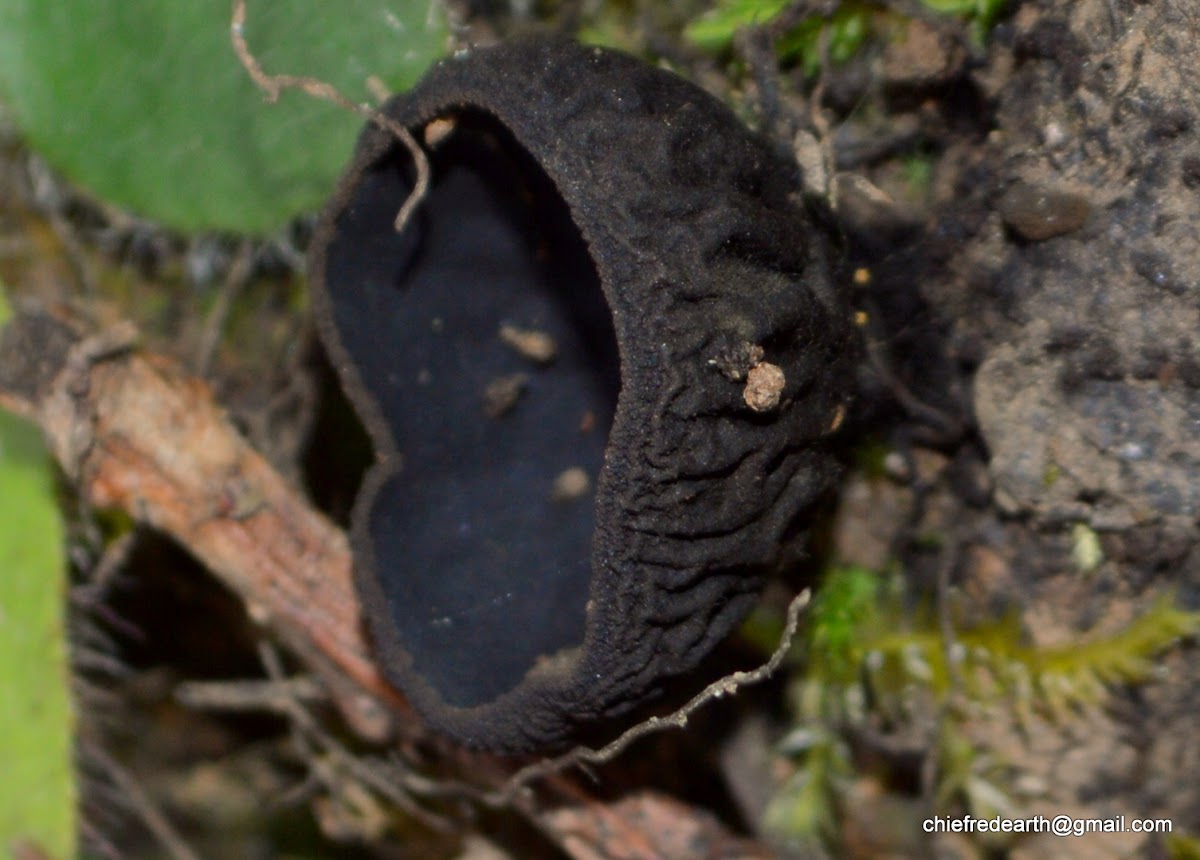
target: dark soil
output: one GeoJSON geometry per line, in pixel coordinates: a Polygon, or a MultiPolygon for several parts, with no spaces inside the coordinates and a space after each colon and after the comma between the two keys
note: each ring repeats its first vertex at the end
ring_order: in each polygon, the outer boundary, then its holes
{"type": "MultiPolygon", "coordinates": [[[[871,274],[860,294],[873,347],[860,426],[916,460],[915,481],[885,488],[859,474],[845,488],[840,529],[843,556],[875,568],[898,547],[910,575],[951,563],[953,583],[976,607],[1017,606],[1028,634],[1037,642],[1067,642],[1084,630],[1111,629],[1144,609],[1150,596],[1169,591],[1193,609],[1200,601],[1200,263],[1200,158],[1200,11],[1185,2],[1138,3],[1113,0],[1022,3],[991,35],[986,53],[963,61],[951,80],[912,79],[896,45],[883,54],[883,102],[893,124],[919,128],[920,150],[932,154],[932,176],[925,196],[906,200],[891,157],[855,169],[885,194],[863,195],[855,178],[841,208],[855,257],[871,274]],[[1104,559],[1086,573],[1070,555],[1080,523],[1097,532],[1104,559]],[[941,550],[930,554],[918,538],[934,531],[941,550]]],[[[1196,831],[1200,799],[1197,669],[1182,653],[1161,663],[1158,681],[1059,731],[1044,726],[1022,738],[989,717],[977,721],[975,739],[1039,785],[1035,796],[1020,805],[1026,812],[1171,817],[1178,830],[1196,831]]],[[[1150,851],[1155,839],[1125,833],[1114,837],[1027,839],[1012,856],[1115,857],[1150,851]]]]}

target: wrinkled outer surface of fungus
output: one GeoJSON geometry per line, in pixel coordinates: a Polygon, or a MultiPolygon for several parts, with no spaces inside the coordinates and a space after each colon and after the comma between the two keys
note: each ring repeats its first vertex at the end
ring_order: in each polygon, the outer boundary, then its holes
{"type": "Polygon", "coordinates": [[[433,184],[413,220],[398,233],[393,223],[417,176],[409,154],[390,133],[369,125],[317,233],[312,265],[318,326],[343,384],[374,440],[378,461],[364,482],[353,517],[357,586],[380,664],[432,726],[470,745],[510,752],[550,749],[660,693],[664,680],[688,671],[735,626],[755,600],[765,569],[800,531],[804,512],[836,473],[825,443],[841,416],[849,383],[849,318],[829,274],[824,240],[800,201],[798,168],[746,130],[729,110],[691,83],[617,52],[539,38],[482,49],[440,63],[413,91],[390,100],[382,110],[421,140],[430,160],[433,184]],[[747,380],[771,368],[769,397],[747,404],[747,380]]]}

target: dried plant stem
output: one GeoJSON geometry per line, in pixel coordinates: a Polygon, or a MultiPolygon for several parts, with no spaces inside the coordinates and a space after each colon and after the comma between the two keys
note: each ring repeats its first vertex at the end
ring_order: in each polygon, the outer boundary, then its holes
{"type": "MultiPolygon", "coordinates": [[[[38,421],[64,471],[91,505],[126,509],[137,521],[173,536],[245,601],[252,617],[281,635],[320,674],[340,708],[365,737],[384,737],[393,719],[410,713],[407,705],[379,674],[362,630],[352,583],[350,550],[345,534],[319,513],[237,434],[207,386],[164,358],[135,351],[136,331],[123,324],[97,335],[44,312],[18,315],[0,334],[0,405],[38,421]]],[[[395,725],[419,732],[418,726],[401,718],[395,725]]]]}
{"type": "Polygon", "coordinates": [[[162,810],[136,777],[100,748],[91,748],[89,754],[130,804],[146,827],[153,834],[171,860],[200,860],[200,856],[188,845],[162,810]]]}
{"type": "Polygon", "coordinates": [[[417,175],[414,187],[402,205],[395,219],[396,232],[402,231],[428,192],[431,179],[431,169],[425,152],[407,129],[371,106],[354,102],[328,83],[308,76],[266,73],[249,48],[245,36],[246,0],[234,0],[230,29],[233,48],[240,62],[256,85],[264,92],[269,102],[275,103],[284,89],[298,89],[312,97],[331,102],[364,118],[390,133],[405,146],[413,160],[417,175]]]}
{"type": "Polygon", "coordinates": [[[232,262],[227,271],[219,292],[216,303],[205,322],[192,366],[199,376],[206,377],[210,374],[220,341],[237,297],[241,291],[250,282],[254,266],[254,242],[245,238],[239,245],[232,262]]]}
{"type": "Polygon", "coordinates": [[[175,699],[189,708],[239,712],[265,712],[290,714],[295,702],[321,701],[326,698],[325,692],[314,677],[301,676],[277,681],[242,680],[238,681],[184,682],[177,685],[174,691],[175,699]]]}
{"type": "Polygon", "coordinates": [[[606,763],[620,754],[633,742],[647,735],[671,728],[685,728],[692,714],[712,700],[735,694],[742,687],[759,683],[770,677],[779,667],[787,656],[798,625],[800,613],[809,602],[811,594],[806,588],[791,601],[787,613],[785,627],[778,646],[767,662],[754,670],[734,672],[712,683],[673,713],[662,717],[652,717],[630,728],[610,743],[598,749],[577,747],[562,755],[531,764],[513,774],[500,790],[484,795],[480,799],[489,805],[506,806],[516,800],[519,793],[532,782],[572,767],[606,763]]]}

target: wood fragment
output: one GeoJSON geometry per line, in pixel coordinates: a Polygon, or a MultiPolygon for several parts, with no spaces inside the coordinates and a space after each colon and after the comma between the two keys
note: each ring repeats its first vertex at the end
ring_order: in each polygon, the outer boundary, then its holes
{"type": "Polygon", "coordinates": [[[546,812],[541,817],[542,826],[567,854],[576,860],[702,860],[706,858],[738,858],[742,860],[766,860],[770,855],[761,845],[730,835],[710,813],[688,806],[669,796],[651,791],[641,791],[607,804],[583,797],[579,803],[546,812]]]}
{"type": "Polygon", "coordinates": [[[416,181],[412,190],[401,206],[394,220],[394,228],[397,233],[402,232],[427,194],[431,183],[431,169],[426,154],[410,132],[373,107],[354,102],[330,84],[312,77],[283,74],[267,74],[249,47],[245,35],[246,7],[245,0],[234,0],[230,24],[230,38],[235,54],[249,76],[264,94],[269,102],[275,103],[285,89],[298,89],[313,98],[330,102],[369,121],[392,134],[409,152],[416,170],[416,181]]]}
{"type": "Polygon", "coordinates": [[[393,714],[410,715],[406,701],[378,674],[360,624],[351,573],[351,555],[345,534],[318,512],[239,436],[203,381],[189,376],[171,359],[131,351],[129,330],[118,328],[110,335],[88,336],[76,322],[43,312],[19,315],[0,334],[0,366],[18,369],[12,374],[0,372],[0,404],[38,422],[59,462],[84,499],[99,507],[124,509],[136,520],[171,535],[245,602],[253,618],[275,632],[323,676],[349,718],[355,714],[354,695],[385,705],[393,714]]]}

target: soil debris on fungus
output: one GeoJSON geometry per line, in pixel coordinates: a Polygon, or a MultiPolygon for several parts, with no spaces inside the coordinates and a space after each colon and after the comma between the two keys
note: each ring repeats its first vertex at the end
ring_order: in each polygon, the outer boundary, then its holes
{"type": "Polygon", "coordinates": [[[510,324],[503,324],[499,330],[499,336],[502,342],[507,345],[524,358],[539,364],[548,364],[554,361],[557,356],[557,345],[553,337],[545,331],[519,328],[510,324]]]}
{"type": "Polygon", "coordinates": [[[747,342],[742,342],[720,352],[716,357],[709,359],[708,363],[719,370],[729,381],[740,382],[745,381],[743,392],[744,403],[756,412],[768,412],[778,407],[786,384],[786,376],[778,365],[763,361],[766,352],[762,346],[747,342]]]}
{"type": "Polygon", "coordinates": [[[743,396],[747,405],[756,412],[767,412],[773,410],[779,405],[786,381],[783,371],[776,365],[766,362],[762,362],[757,364],[748,371],[743,396]]]}
{"type": "Polygon", "coordinates": [[[551,493],[552,499],[557,502],[568,502],[581,498],[587,494],[591,487],[591,482],[586,471],[579,467],[572,467],[565,470],[555,478],[551,493]]]}
{"type": "Polygon", "coordinates": [[[747,342],[741,342],[731,348],[724,350],[708,362],[731,381],[739,382],[745,380],[750,370],[759,364],[764,357],[765,351],[761,346],[747,342]]]}
{"type": "Polygon", "coordinates": [[[499,377],[488,383],[483,392],[483,408],[486,415],[493,419],[502,417],[515,407],[518,401],[528,385],[529,379],[528,375],[524,373],[515,373],[499,377]]]}
{"type": "Polygon", "coordinates": [[[432,119],[425,127],[422,137],[426,147],[432,148],[437,146],[453,133],[455,126],[454,118],[448,117],[432,119]]]}

